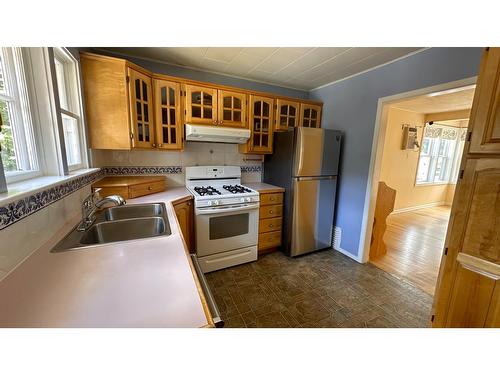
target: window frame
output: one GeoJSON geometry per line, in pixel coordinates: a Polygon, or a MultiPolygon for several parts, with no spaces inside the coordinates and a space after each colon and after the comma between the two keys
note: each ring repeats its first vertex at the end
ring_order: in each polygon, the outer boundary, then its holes
{"type": "Polygon", "coordinates": [[[68,152],[65,148],[63,155],[68,171],[71,172],[88,167],[88,160],[86,144],[85,124],[84,123],[82,97],[80,68],[78,60],[64,47],[53,47],[54,79],[56,83],[54,90],[57,95],[57,105],[58,119],[61,125],[61,140],[66,149],[66,143],[63,122],[63,116],[68,116],[76,121],[78,132],[78,140],[80,151],[80,163],[70,165],[68,162],[68,152]],[[63,108],[59,89],[60,85],[57,74],[58,63],[63,65],[64,80],[64,88],[66,95],[67,102],[66,103],[68,108],[63,108]]]}
{"type": "Polygon", "coordinates": [[[29,94],[28,79],[28,64],[26,62],[25,55],[20,47],[1,47],[2,52],[4,72],[4,81],[6,85],[6,94],[0,93],[0,99],[9,103],[9,121],[18,125],[12,126],[12,130],[16,152],[20,159],[21,163],[25,166],[29,164],[32,169],[28,170],[6,171],[2,168],[1,172],[4,176],[7,184],[11,184],[17,182],[38,177],[43,175],[43,153],[37,129],[32,116],[33,108],[32,101],[29,94]]]}
{"type": "Polygon", "coordinates": [[[430,149],[428,154],[422,155],[422,147],[420,147],[416,169],[414,186],[424,186],[437,185],[456,184],[457,178],[458,178],[457,161],[460,162],[460,156],[461,152],[456,152],[464,147],[460,148],[461,137],[462,131],[466,131],[468,129],[454,127],[441,124],[436,125],[430,125],[436,129],[441,129],[441,134],[437,137],[425,137],[425,131],[428,125],[424,126],[421,142],[422,146],[426,138],[430,139],[431,141],[430,149]],[[422,157],[430,157],[430,163],[427,175],[427,179],[424,181],[418,181],[418,174],[422,157]],[[445,173],[445,179],[441,180],[436,178],[437,165],[440,158],[445,158],[447,161],[445,173]],[[443,142],[448,142],[451,141],[451,146],[453,149],[450,156],[446,156],[441,155],[438,153],[443,142]],[[445,129],[451,129],[449,128],[456,130],[458,134],[456,138],[452,140],[442,138],[444,128],[445,129]],[[432,175],[432,179],[428,178],[432,175]]]}

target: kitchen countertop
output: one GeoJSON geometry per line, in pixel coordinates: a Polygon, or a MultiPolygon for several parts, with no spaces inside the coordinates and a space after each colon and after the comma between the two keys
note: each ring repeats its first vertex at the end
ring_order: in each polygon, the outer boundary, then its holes
{"type": "Polygon", "coordinates": [[[86,249],[55,253],[50,252],[51,248],[78,223],[81,217],[75,217],[47,242],[0,282],[0,327],[202,327],[211,325],[211,318],[207,317],[203,293],[199,292],[198,280],[193,273],[171,202],[188,197],[190,193],[184,187],[169,189],[163,192],[130,200],[128,203],[166,202],[168,218],[172,235],[127,242],[110,243],[86,249]]]}
{"type": "Polygon", "coordinates": [[[277,186],[261,182],[254,182],[252,183],[245,183],[244,185],[259,192],[260,193],[271,193],[284,192],[285,190],[284,188],[277,186]]]}

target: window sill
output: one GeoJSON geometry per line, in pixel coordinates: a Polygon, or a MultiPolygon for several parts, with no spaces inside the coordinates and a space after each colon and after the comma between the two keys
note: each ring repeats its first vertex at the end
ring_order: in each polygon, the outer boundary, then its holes
{"type": "Polygon", "coordinates": [[[94,173],[100,170],[100,168],[88,168],[71,172],[68,176],[46,176],[38,177],[14,183],[8,185],[8,192],[0,194],[0,206],[4,206],[14,201],[19,200],[36,193],[72,180],[81,177],[94,173]]]}
{"type": "Polygon", "coordinates": [[[420,183],[413,185],[416,187],[436,186],[447,185],[453,185],[456,183],[448,182],[441,182],[433,183],[435,182],[430,183],[424,182],[425,183],[420,183]]]}

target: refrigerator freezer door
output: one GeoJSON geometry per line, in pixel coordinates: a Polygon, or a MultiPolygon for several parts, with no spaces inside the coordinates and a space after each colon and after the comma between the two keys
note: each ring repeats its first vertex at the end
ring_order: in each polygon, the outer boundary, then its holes
{"type": "Polygon", "coordinates": [[[340,132],[326,129],[306,128],[296,128],[296,139],[294,163],[292,175],[297,177],[316,176],[326,176],[337,175],[341,137],[340,132]]]}
{"type": "Polygon", "coordinates": [[[336,188],[336,177],[322,177],[318,178],[294,178],[293,183],[293,202],[291,226],[291,234],[290,255],[295,256],[326,248],[331,247],[331,239],[333,222],[336,188]]]}

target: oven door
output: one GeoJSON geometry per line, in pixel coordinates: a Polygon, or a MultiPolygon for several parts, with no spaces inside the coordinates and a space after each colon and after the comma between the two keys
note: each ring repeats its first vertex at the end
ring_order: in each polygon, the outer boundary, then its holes
{"type": "Polygon", "coordinates": [[[241,205],[204,208],[196,208],[196,241],[197,255],[200,257],[256,245],[258,241],[258,226],[259,204],[247,204],[241,205]]]}

